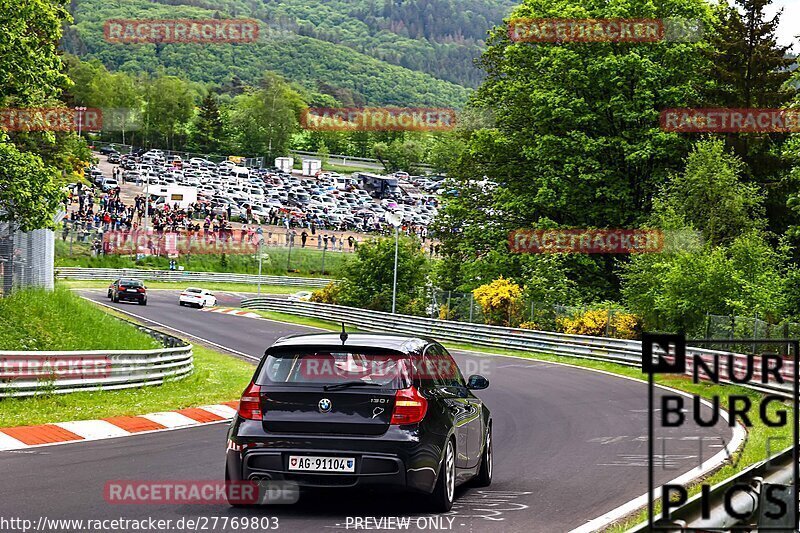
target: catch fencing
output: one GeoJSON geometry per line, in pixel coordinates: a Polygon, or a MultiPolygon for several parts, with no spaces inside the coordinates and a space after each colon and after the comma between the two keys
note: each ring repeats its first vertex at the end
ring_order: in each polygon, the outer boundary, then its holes
{"type": "Polygon", "coordinates": [[[48,289],[53,289],[54,235],[53,231],[46,229],[39,229],[28,232],[23,232],[16,228],[14,223],[2,222],[0,228],[0,295],[7,296],[16,288],[37,287],[48,289]]]}
{"type": "Polygon", "coordinates": [[[164,347],[146,350],[36,351],[0,351],[0,397],[17,397],[44,394],[61,394],[81,391],[114,390],[156,385],[160,385],[167,381],[185,378],[193,372],[193,346],[178,338],[141,326],[136,327],[160,341],[164,347]]]}
{"type": "Polygon", "coordinates": [[[331,280],[324,278],[309,278],[285,276],[277,276],[211,272],[168,270],[97,268],[71,267],[58,267],[55,274],[58,279],[91,280],[114,280],[120,278],[134,278],[149,281],[157,281],[181,283],[196,282],[200,283],[207,282],[258,284],[286,286],[311,287],[317,288],[327,286],[331,280]]]}
{"type": "MultiPolygon", "coordinates": [[[[377,331],[413,335],[425,335],[441,340],[529,352],[606,361],[637,367],[641,366],[642,346],[640,341],[568,334],[449,321],[406,315],[393,314],[342,306],[310,302],[299,302],[267,297],[252,297],[242,299],[242,307],[247,308],[280,312],[345,323],[367,331],[377,331]]],[[[716,356],[732,357],[733,368],[740,369],[746,366],[748,356],[728,351],[687,347],[687,373],[692,371],[692,357],[696,355],[711,365],[716,356]]],[[[794,367],[792,361],[787,359],[782,365],[782,375],[786,378],[784,383],[752,384],[747,386],[755,390],[777,394],[787,398],[791,396],[794,367]]],[[[728,381],[728,376],[723,372],[719,378],[724,382],[728,381]]]]}

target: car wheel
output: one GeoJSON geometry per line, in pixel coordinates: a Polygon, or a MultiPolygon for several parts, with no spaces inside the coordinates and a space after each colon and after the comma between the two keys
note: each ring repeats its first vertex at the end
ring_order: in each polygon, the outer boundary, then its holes
{"type": "Polygon", "coordinates": [[[115,303],[119,303],[119,298],[118,294],[114,294],[113,296],[112,294],[112,301],[115,303]]]}
{"type": "Polygon", "coordinates": [[[455,451],[452,439],[447,442],[436,485],[432,494],[431,503],[432,510],[435,512],[449,512],[453,504],[455,485],[455,451]]]}
{"type": "MultiPolygon", "coordinates": [[[[236,500],[232,501],[231,494],[232,491],[228,490],[231,482],[227,464],[226,463],[225,472],[226,492],[225,490],[226,498],[230,506],[236,508],[244,508],[253,507],[253,504],[246,504],[235,501],[236,500]]],[[[233,493],[238,492],[237,490],[233,493]]]]}
{"type": "Polygon", "coordinates": [[[145,306],[147,305],[147,301],[148,300],[144,299],[140,301],[139,304],[145,306]]]}
{"type": "Polygon", "coordinates": [[[490,424],[486,433],[484,451],[482,455],[480,469],[473,481],[473,485],[479,487],[486,487],[490,485],[492,480],[493,461],[492,438],[492,428],[490,424]]]}
{"type": "Polygon", "coordinates": [[[181,301],[179,301],[179,305],[182,306],[186,305],[185,304],[185,302],[181,301]]]}

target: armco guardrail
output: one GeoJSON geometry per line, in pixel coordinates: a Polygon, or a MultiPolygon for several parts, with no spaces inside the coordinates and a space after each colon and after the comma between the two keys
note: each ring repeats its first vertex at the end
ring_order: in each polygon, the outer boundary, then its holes
{"type": "Polygon", "coordinates": [[[180,339],[140,326],[136,326],[163,343],[165,347],[146,350],[39,351],[0,351],[0,397],[31,396],[46,393],[65,393],[96,390],[113,390],[163,384],[165,381],[186,378],[193,370],[193,346],[180,339]]]}
{"type": "MultiPolygon", "coordinates": [[[[698,494],[688,500],[685,504],[671,512],[669,523],[659,522],[657,529],[652,527],[646,522],[628,530],[627,533],[698,531],[728,531],[736,527],[752,526],[741,530],[758,530],[762,515],[769,510],[760,507],[765,489],[771,485],[780,485],[787,488],[791,485],[794,474],[793,448],[790,447],[762,462],[752,465],[741,472],[711,487],[705,505],[702,499],[702,494],[698,494]],[[749,517],[745,519],[738,519],[725,508],[726,493],[735,485],[748,486],[750,491],[738,490],[730,500],[729,505],[738,515],[749,517]],[[708,507],[708,518],[703,518],[703,505],[708,507]]],[[[796,531],[797,524],[781,524],[786,529],[778,529],[775,524],[771,524],[772,531],[796,531]]],[[[784,492],[787,497],[786,505],[791,506],[791,492],[784,492]]]]}
{"type": "MultiPolygon", "coordinates": [[[[477,345],[607,361],[633,366],[641,366],[642,348],[639,341],[566,334],[433,319],[422,317],[392,314],[336,305],[307,302],[299,302],[267,297],[255,297],[242,299],[242,307],[282,312],[328,320],[341,321],[367,331],[378,331],[417,335],[427,335],[438,339],[477,345]]],[[[794,362],[786,360],[783,365],[782,374],[787,378],[785,384],[747,385],[751,388],[787,397],[791,397],[794,362]]],[[[708,362],[721,355],[733,357],[735,367],[743,367],[746,363],[746,356],[719,351],[687,347],[687,371],[691,372],[692,355],[698,355],[708,362]]]]}
{"type": "Polygon", "coordinates": [[[272,285],[312,287],[324,287],[332,280],[323,278],[306,278],[286,276],[276,276],[229,273],[168,270],[131,269],[69,267],[57,267],[55,274],[58,279],[93,280],[112,280],[124,277],[138,278],[147,281],[182,282],[213,282],[257,284],[260,280],[261,284],[272,285]]]}

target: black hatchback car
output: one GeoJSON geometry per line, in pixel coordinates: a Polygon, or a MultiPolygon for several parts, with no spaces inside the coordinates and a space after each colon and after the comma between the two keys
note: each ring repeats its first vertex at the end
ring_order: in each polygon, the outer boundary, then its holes
{"type": "MultiPolygon", "coordinates": [[[[290,482],[299,488],[388,487],[426,494],[432,511],[446,512],[452,507],[455,487],[469,481],[478,486],[489,486],[492,476],[492,419],[489,411],[471,391],[488,387],[488,379],[475,374],[465,381],[451,355],[439,343],[426,338],[376,334],[322,334],[283,337],[268,348],[243,395],[228,433],[225,476],[227,482],[290,482]]],[[[228,498],[234,506],[243,502],[228,498]]]]}
{"type": "Polygon", "coordinates": [[[127,301],[134,301],[141,305],[147,305],[147,297],[146,288],[141,280],[121,278],[114,281],[108,288],[107,297],[114,302],[127,301]]]}

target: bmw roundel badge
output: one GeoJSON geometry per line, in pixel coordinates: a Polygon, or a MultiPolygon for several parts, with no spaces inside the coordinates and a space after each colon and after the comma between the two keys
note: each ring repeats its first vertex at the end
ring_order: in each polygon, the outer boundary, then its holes
{"type": "Polygon", "coordinates": [[[319,401],[318,406],[320,412],[322,413],[326,413],[330,411],[332,406],[332,404],[330,400],[326,398],[324,398],[319,401]]]}

